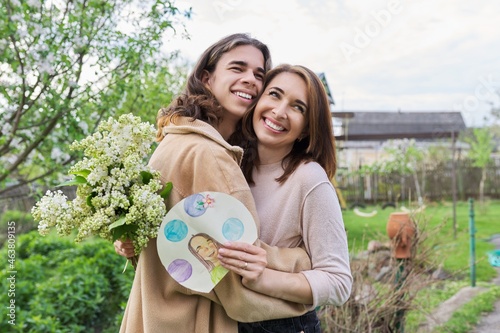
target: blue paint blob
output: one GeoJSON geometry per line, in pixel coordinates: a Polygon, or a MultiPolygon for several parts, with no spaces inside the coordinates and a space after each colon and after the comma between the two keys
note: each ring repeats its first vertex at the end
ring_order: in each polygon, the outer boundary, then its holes
{"type": "Polygon", "coordinates": [[[187,261],[182,259],[176,259],[170,263],[167,269],[168,272],[177,282],[181,283],[185,281],[191,277],[192,273],[192,268],[191,264],[187,261]]]}
{"type": "Polygon", "coordinates": [[[187,236],[188,228],[186,224],[183,221],[175,219],[170,221],[165,225],[164,232],[165,236],[169,241],[174,242],[178,242],[182,240],[187,236]]]}
{"type": "Polygon", "coordinates": [[[204,196],[198,193],[190,196],[184,199],[184,209],[187,214],[193,217],[197,217],[202,215],[204,214],[206,210],[207,209],[203,207],[203,202],[204,196]]]}
{"type": "Polygon", "coordinates": [[[228,218],[224,223],[222,227],[222,232],[225,238],[230,241],[235,241],[239,240],[242,236],[244,232],[244,226],[240,219],[234,218],[228,218]]]}

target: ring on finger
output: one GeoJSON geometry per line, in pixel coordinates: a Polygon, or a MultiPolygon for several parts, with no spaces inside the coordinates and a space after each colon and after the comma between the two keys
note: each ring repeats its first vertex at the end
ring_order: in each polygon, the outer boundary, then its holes
{"type": "Polygon", "coordinates": [[[248,262],[244,262],[243,270],[244,268],[246,271],[248,264],[248,262]]]}

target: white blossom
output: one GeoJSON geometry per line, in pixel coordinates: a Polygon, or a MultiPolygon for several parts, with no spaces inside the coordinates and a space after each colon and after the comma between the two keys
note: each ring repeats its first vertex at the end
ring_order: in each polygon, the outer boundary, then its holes
{"type": "Polygon", "coordinates": [[[35,205],[32,210],[32,214],[35,220],[39,221],[38,230],[41,235],[46,235],[50,230],[50,228],[56,226],[59,235],[68,235],[71,231],[71,223],[72,219],[71,210],[71,203],[67,202],[67,197],[60,190],[56,192],[47,191],[46,195],[39,201],[35,205]]]}
{"type": "Polygon", "coordinates": [[[39,0],[27,0],[27,2],[26,3],[31,7],[38,8],[42,5],[41,4],[39,0]]]}
{"type": "Polygon", "coordinates": [[[88,124],[84,121],[80,121],[78,125],[81,129],[82,129],[83,133],[88,134],[88,124]]]}
{"type": "Polygon", "coordinates": [[[7,136],[7,134],[11,134],[12,126],[10,123],[4,123],[1,129],[0,134],[1,132],[3,136],[7,136]]]}
{"type": "Polygon", "coordinates": [[[21,147],[21,138],[17,137],[14,137],[11,142],[10,145],[11,148],[16,149],[20,149],[21,147]]]}
{"type": "Polygon", "coordinates": [[[21,22],[23,20],[23,16],[20,14],[17,13],[12,15],[11,14],[10,18],[12,21],[17,22],[21,22]]]}
{"type": "Polygon", "coordinates": [[[41,61],[41,62],[38,66],[38,68],[39,72],[43,74],[45,73],[50,75],[54,73],[54,70],[52,64],[49,60],[45,59],[41,61]]]}
{"type": "Polygon", "coordinates": [[[59,159],[61,155],[62,157],[62,152],[58,147],[54,147],[51,152],[51,159],[59,159]]]}
{"type": "Polygon", "coordinates": [[[44,32],[43,26],[39,24],[33,24],[33,29],[31,33],[32,36],[35,37],[42,35],[44,32]]]}
{"type": "Polygon", "coordinates": [[[68,154],[63,152],[60,148],[56,147],[54,147],[51,152],[51,159],[55,161],[56,163],[60,163],[70,158],[70,157],[68,154]]]}
{"type": "MultiPolygon", "coordinates": [[[[71,145],[71,149],[83,151],[85,157],[70,168],[70,173],[85,178],[86,183],[78,185],[76,198],[69,202],[60,192],[48,192],[35,206],[32,211],[35,220],[39,222],[39,231],[43,236],[51,227],[55,227],[59,234],[66,234],[75,229],[78,231],[75,241],[80,241],[94,234],[109,240],[113,239],[110,225],[123,217],[125,225],[133,224],[137,226],[137,231],[126,236],[134,240],[134,247],[137,255],[145,247],[149,239],[156,237],[159,226],[166,212],[163,198],[157,194],[162,187],[159,173],[149,167],[144,159],[150,152],[156,131],[152,125],[141,122],[139,118],[129,114],[120,116],[118,121],[110,118],[99,125],[97,132],[71,145]],[[141,171],[149,172],[153,178],[146,184],[142,182],[141,171]]],[[[59,149],[53,148],[51,157],[57,159],[64,155],[59,149]]]]}

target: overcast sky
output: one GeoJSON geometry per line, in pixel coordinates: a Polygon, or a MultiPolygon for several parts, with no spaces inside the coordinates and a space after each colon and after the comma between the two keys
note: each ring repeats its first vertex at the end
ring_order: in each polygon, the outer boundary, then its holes
{"type": "Polygon", "coordinates": [[[179,49],[185,57],[194,62],[205,48],[220,38],[232,33],[246,32],[266,43],[271,50],[274,66],[281,63],[302,64],[317,72],[324,72],[336,104],[335,111],[461,111],[467,126],[481,126],[492,105],[500,106],[500,96],[493,91],[500,91],[500,26],[498,22],[500,11],[500,0],[424,0],[416,1],[380,0],[337,1],[333,0],[255,0],[251,1],[235,0],[208,1],[204,0],[178,0],[177,5],[182,8],[193,7],[193,17],[186,23],[191,40],[171,39],[166,43],[167,48],[179,49]]]}

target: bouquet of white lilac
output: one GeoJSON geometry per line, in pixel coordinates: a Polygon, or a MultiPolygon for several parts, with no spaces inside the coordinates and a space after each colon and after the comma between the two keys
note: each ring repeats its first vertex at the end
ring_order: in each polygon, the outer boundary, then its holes
{"type": "Polygon", "coordinates": [[[69,146],[73,150],[83,151],[84,158],[71,167],[69,173],[74,175],[74,179],[59,186],[77,185],[76,198],[70,201],[61,191],[48,191],[32,209],[32,215],[38,223],[39,234],[44,235],[49,234],[50,228],[55,227],[59,235],[69,235],[74,229],[78,231],[75,241],[79,242],[87,237],[97,235],[107,240],[132,239],[136,256],[146,246],[149,239],[157,236],[158,229],[166,212],[164,201],[172,189],[172,184],[168,182],[160,193],[162,188],[159,172],[152,169],[145,163],[145,158],[149,156],[155,133],[153,126],[130,114],[124,114],[117,121],[111,118],[101,123],[94,134],[69,146]]]}

